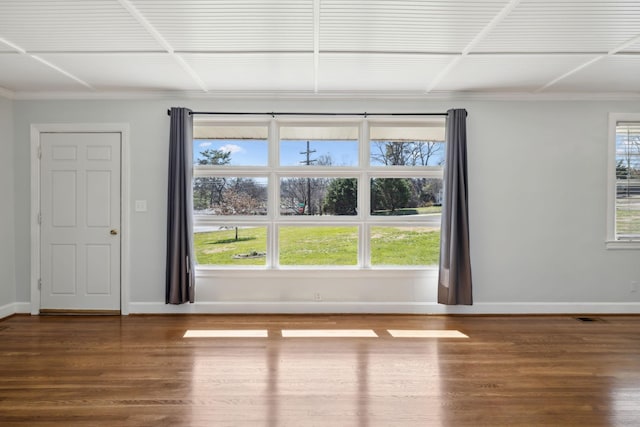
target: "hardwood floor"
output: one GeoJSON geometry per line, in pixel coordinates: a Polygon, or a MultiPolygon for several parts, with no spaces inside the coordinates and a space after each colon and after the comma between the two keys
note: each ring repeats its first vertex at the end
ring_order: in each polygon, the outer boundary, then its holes
{"type": "Polygon", "coordinates": [[[91,316],[19,316],[0,321],[0,426],[12,426],[478,426],[640,426],[640,316],[602,316],[595,322],[581,322],[570,316],[510,317],[461,317],[389,315],[297,315],[91,316]],[[373,337],[284,337],[291,330],[374,331],[373,337]],[[458,330],[469,338],[393,337],[389,330],[458,330]],[[186,330],[261,334],[267,337],[219,337],[183,338],[186,330]]]}

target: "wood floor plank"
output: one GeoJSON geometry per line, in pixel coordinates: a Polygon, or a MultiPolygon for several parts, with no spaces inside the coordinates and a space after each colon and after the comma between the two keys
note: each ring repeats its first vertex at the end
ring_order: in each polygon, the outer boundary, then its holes
{"type": "Polygon", "coordinates": [[[14,316],[0,322],[0,426],[444,426],[640,426],[640,316],[600,316],[597,322],[581,322],[570,316],[506,316],[315,315],[178,315],[170,316],[14,316]],[[282,337],[282,330],[373,330],[374,337],[282,337]],[[392,337],[388,330],[456,330],[469,338],[392,337]],[[233,331],[268,330],[267,337],[235,337],[231,336],[184,338],[186,330],[222,330],[233,336],[233,331]]]}

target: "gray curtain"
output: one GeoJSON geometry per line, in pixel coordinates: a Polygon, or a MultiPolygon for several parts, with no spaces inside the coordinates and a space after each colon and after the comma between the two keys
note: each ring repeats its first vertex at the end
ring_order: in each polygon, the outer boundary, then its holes
{"type": "Polygon", "coordinates": [[[193,235],[192,212],[193,208],[192,189],[192,126],[193,122],[190,109],[182,108],[170,108],[170,126],[168,190],[167,229],[166,294],[166,304],[182,304],[188,302],[194,303],[194,278],[193,235]]]}
{"type": "Polygon", "coordinates": [[[452,305],[472,305],[472,287],[469,238],[468,203],[467,153],[466,144],[466,120],[467,112],[463,109],[452,109],[447,112],[446,131],[446,155],[444,173],[444,196],[442,212],[440,255],[438,286],[438,303],[452,305]]]}

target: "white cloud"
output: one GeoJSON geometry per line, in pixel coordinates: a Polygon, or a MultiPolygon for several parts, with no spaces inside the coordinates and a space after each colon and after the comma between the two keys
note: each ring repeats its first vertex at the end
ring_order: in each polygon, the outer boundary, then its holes
{"type": "Polygon", "coordinates": [[[219,150],[222,151],[233,153],[244,151],[243,148],[237,145],[231,144],[227,144],[220,147],[219,150]]]}
{"type": "Polygon", "coordinates": [[[210,142],[202,142],[198,144],[200,148],[205,148],[210,146],[213,144],[210,142]]]}

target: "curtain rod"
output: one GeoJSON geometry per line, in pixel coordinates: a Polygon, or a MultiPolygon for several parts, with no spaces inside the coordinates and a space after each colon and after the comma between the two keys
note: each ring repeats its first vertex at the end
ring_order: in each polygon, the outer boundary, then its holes
{"type": "MultiPolygon", "coordinates": [[[[366,113],[368,112],[360,113],[319,113],[315,112],[311,113],[291,112],[197,112],[193,111],[188,114],[193,115],[269,115],[273,117],[286,115],[309,116],[361,116],[365,117],[372,116],[447,116],[447,113],[366,113]]],[[[171,109],[167,110],[167,114],[170,115],[171,109]]]]}

